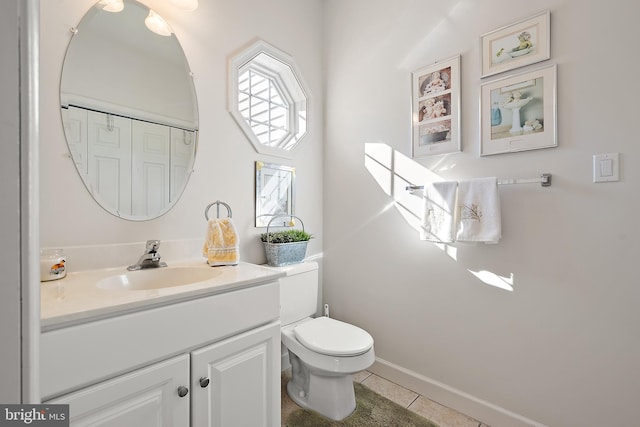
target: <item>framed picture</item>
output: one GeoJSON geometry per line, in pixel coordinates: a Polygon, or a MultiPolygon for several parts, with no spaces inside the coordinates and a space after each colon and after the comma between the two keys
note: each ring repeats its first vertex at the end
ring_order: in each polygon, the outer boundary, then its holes
{"type": "Polygon", "coordinates": [[[460,134],[460,55],[451,58],[420,69],[412,73],[413,129],[412,157],[417,157],[457,152],[461,151],[460,134]]]}
{"type": "Polygon", "coordinates": [[[545,60],[550,59],[550,11],[545,11],[518,22],[485,34],[481,36],[482,48],[482,78],[545,60]]]}
{"type": "Polygon", "coordinates": [[[556,80],[557,68],[555,64],[546,67],[493,81],[481,85],[480,114],[481,142],[480,156],[553,147],[557,146],[557,95],[556,80]]]}

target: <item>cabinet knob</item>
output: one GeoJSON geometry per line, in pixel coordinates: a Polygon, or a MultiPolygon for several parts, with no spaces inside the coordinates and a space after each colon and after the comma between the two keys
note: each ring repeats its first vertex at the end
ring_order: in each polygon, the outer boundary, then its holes
{"type": "Polygon", "coordinates": [[[177,391],[178,391],[179,398],[180,397],[184,397],[189,393],[189,389],[187,387],[183,386],[179,386],[177,391]]]}
{"type": "Polygon", "coordinates": [[[209,384],[210,381],[209,378],[205,377],[201,377],[199,380],[199,383],[202,388],[206,388],[209,384]]]}

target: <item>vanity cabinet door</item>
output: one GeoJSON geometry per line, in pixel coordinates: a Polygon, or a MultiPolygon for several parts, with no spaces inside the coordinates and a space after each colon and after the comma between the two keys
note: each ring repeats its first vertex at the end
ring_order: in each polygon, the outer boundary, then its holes
{"type": "Polygon", "coordinates": [[[189,363],[189,355],[183,355],[138,370],[63,396],[45,403],[70,404],[70,426],[75,427],[85,426],[118,427],[188,427],[190,414],[189,363]]]}
{"type": "Polygon", "coordinates": [[[192,425],[200,427],[280,427],[280,325],[279,321],[246,332],[192,352],[192,425]]]}

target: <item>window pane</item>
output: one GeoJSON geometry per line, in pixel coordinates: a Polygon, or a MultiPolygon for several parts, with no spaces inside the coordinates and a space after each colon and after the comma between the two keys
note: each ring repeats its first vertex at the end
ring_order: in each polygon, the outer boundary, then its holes
{"type": "Polygon", "coordinates": [[[289,106],[274,79],[254,69],[250,69],[240,75],[238,86],[239,90],[238,99],[238,108],[240,113],[251,127],[260,143],[270,146],[277,146],[280,141],[289,136],[288,118],[289,112],[289,106]]]}

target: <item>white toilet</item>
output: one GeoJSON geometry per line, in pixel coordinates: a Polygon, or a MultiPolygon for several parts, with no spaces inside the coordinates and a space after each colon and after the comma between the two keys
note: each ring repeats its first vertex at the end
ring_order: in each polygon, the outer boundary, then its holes
{"type": "Polygon", "coordinates": [[[317,313],[318,291],[318,265],[314,262],[306,262],[277,269],[286,272],[287,276],[280,279],[281,289],[281,334],[282,344],[288,349],[289,359],[292,369],[292,377],[287,386],[288,395],[300,406],[317,412],[333,420],[342,420],[353,412],[356,406],[353,383],[351,374],[367,369],[374,361],[373,337],[365,331],[353,325],[327,317],[311,318],[317,313]]]}

